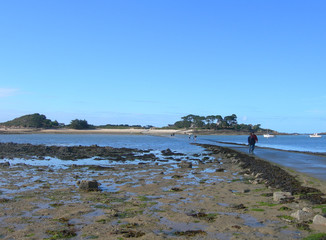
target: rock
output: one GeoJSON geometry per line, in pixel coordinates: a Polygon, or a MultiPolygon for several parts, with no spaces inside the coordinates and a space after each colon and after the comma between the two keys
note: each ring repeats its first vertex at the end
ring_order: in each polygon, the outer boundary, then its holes
{"type": "Polygon", "coordinates": [[[289,192],[274,192],[273,195],[273,200],[279,202],[277,201],[281,201],[285,199],[292,198],[292,194],[289,192]]]}
{"type": "Polygon", "coordinates": [[[302,210],[306,212],[309,212],[314,213],[314,210],[310,207],[303,207],[303,209],[302,210]]]}
{"type": "Polygon", "coordinates": [[[172,187],[170,190],[170,191],[175,192],[184,191],[180,188],[176,187],[172,187]]]}
{"type": "Polygon", "coordinates": [[[291,214],[291,217],[295,218],[300,221],[306,221],[310,219],[314,216],[314,213],[312,212],[302,211],[304,210],[300,210],[296,211],[297,212],[291,214]]]}
{"type": "Polygon", "coordinates": [[[185,161],[180,161],[182,162],[178,163],[178,166],[181,168],[192,168],[192,163],[190,162],[185,161]]]}
{"type": "Polygon", "coordinates": [[[249,182],[255,185],[264,183],[264,179],[260,178],[258,178],[254,180],[249,180],[249,182]]]}
{"type": "Polygon", "coordinates": [[[99,191],[99,183],[95,180],[90,181],[84,180],[80,181],[78,181],[77,184],[79,185],[79,189],[86,191],[99,191]]]}
{"type": "Polygon", "coordinates": [[[230,204],[230,208],[237,209],[245,209],[248,207],[245,207],[242,203],[240,204],[230,204]]]}
{"type": "Polygon", "coordinates": [[[304,222],[300,223],[295,224],[296,228],[301,229],[299,230],[311,231],[309,224],[308,224],[304,222]]]}
{"type": "Polygon", "coordinates": [[[117,210],[113,209],[106,209],[104,210],[106,214],[113,217],[113,216],[117,215],[118,211],[117,213],[117,210]]]}
{"type": "Polygon", "coordinates": [[[255,178],[259,178],[264,174],[262,173],[257,173],[255,176],[255,178]]]}
{"type": "Polygon", "coordinates": [[[171,149],[167,148],[169,149],[163,150],[161,152],[163,156],[181,155],[185,155],[181,153],[176,153],[171,151],[171,149]]]}
{"type": "Polygon", "coordinates": [[[10,165],[10,163],[8,162],[3,162],[5,163],[0,163],[0,167],[9,167],[10,165]]]}
{"type": "Polygon", "coordinates": [[[224,172],[226,170],[222,168],[219,168],[214,171],[216,172],[224,172]]]}
{"type": "Polygon", "coordinates": [[[151,161],[149,160],[155,161],[153,160],[157,159],[155,155],[152,153],[148,154],[144,154],[143,156],[138,156],[138,158],[142,157],[140,158],[144,160],[148,160],[151,161]]]}
{"type": "Polygon", "coordinates": [[[235,158],[234,159],[233,158],[231,162],[234,164],[237,164],[241,161],[239,159],[235,158]]]}
{"type": "Polygon", "coordinates": [[[319,225],[326,226],[326,218],[321,215],[316,215],[313,219],[313,224],[319,225]]]}
{"type": "Polygon", "coordinates": [[[250,191],[250,189],[244,189],[239,192],[243,193],[249,193],[250,191]]]}

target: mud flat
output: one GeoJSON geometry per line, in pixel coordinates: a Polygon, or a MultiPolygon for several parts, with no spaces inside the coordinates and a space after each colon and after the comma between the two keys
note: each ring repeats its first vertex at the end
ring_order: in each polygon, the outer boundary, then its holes
{"type": "MultiPolygon", "coordinates": [[[[35,151],[15,156],[13,151],[10,156],[4,155],[1,161],[0,178],[0,239],[127,239],[131,238],[144,239],[303,239],[310,235],[326,233],[324,225],[313,223],[315,215],[323,216],[326,212],[325,183],[296,172],[284,169],[252,156],[221,147],[209,145],[200,145],[206,149],[201,155],[189,156],[167,150],[156,156],[150,153],[134,150],[108,149],[117,155],[97,156],[104,149],[92,150],[98,158],[96,165],[82,165],[68,164],[64,167],[41,165],[47,158],[48,153],[37,155],[37,151],[31,145],[28,151],[35,151]],[[81,182],[98,183],[94,188],[82,189],[81,182]],[[40,161],[39,167],[28,164],[33,154],[35,161],[40,161]],[[16,157],[25,158],[27,163],[14,164],[16,157]],[[287,192],[282,199],[275,200],[276,192],[287,192]],[[307,213],[297,218],[294,214],[303,209],[307,213]],[[121,164],[118,158],[131,160],[121,164]]],[[[59,151],[77,154],[88,152],[86,147],[72,150],[62,149],[59,151]]],[[[42,144],[35,148],[42,149],[42,144]]]]}

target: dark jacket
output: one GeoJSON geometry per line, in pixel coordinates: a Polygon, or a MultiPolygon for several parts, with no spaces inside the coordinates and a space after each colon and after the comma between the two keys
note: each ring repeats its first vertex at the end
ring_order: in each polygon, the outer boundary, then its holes
{"type": "Polygon", "coordinates": [[[255,145],[255,144],[258,140],[257,136],[256,135],[252,135],[248,137],[248,144],[251,145],[255,145]]]}

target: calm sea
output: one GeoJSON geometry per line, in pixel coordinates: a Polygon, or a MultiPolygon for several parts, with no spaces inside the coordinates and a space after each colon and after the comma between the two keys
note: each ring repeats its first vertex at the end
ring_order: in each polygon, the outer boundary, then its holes
{"type": "MultiPolygon", "coordinates": [[[[163,150],[169,148],[172,150],[188,153],[196,153],[202,150],[202,148],[188,144],[194,142],[194,140],[185,135],[177,135],[173,137],[168,135],[164,137],[159,136],[139,135],[118,135],[96,134],[10,134],[6,135],[0,135],[0,142],[10,142],[23,143],[40,144],[65,146],[82,145],[86,146],[95,144],[99,146],[124,147],[133,148],[163,150]]],[[[258,140],[257,146],[284,150],[289,150],[307,152],[326,153],[326,136],[319,138],[310,138],[309,135],[285,135],[283,136],[277,136],[273,138],[265,138],[262,136],[258,136],[259,142],[258,140]]],[[[213,135],[205,136],[198,136],[196,142],[200,143],[215,144],[220,144],[219,142],[242,144],[247,144],[247,136],[243,135],[227,136],[213,135]]]]}
{"type": "MultiPolygon", "coordinates": [[[[87,146],[95,144],[99,146],[123,147],[150,150],[159,157],[161,150],[170,149],[173,151],[185,153],[187,155],[200,154],[204,148],[190,144],[194,142],[227,146],[242,151],[247,152],[247,146],[227,144],[225,143],[247,144],[247,136],[197,136],[197,140],[191,139],[186,135],[177,135],[173,137],[169,136],[129,135],[84,134],[11,134],[9,135],[0,135],[0,142],[9,142],[66,146],[81,145],[87,146]]],[[[288,136],[277,136],[273,138],[265,138],[262,136],[258,136],[259,140],[255,152],[256,155],[265,159],[316,177],[320,179],[326,180],[326,157],[307,154],[273,150],[275,149],[317,153],[326,153],[326,136],[319,138],[311,138],[307,135],[290,135],[288,136]]],[[[46,159],[49,161],[40,161],[31,159],[27,164],[38,165],[64,166],[71,164],[102,164],[105,162],[100,162],[90,159],[86,159],[75,161],[63,161],[56,159],[46,159]]],[[[22,159],[9,160],[13,164],[26,161],[22,159]]],[[[1,161],[8,161],[8,159],[2,159],[1,161]]]]}
{"type": "MultiPolygon", "coordinates": [[[[288,150],[306,152],[322,153],[326,153],[326,136],[319,138],[310,138],[309,135],[282,135],[280,136],[276,136],[272,138],[265,138],[262,136],[258,136],[258,141],[257,146],[260,147],[275,148],[273,149],[288,150]]],[[[205,140],[209,142],[213,142],[213,143],[218,141],[223,142],[242,144],[247,144],[247,140],[248,136],[244,136],[237,135],[235,136],[201,136],[202,140],[205,140]]]]}

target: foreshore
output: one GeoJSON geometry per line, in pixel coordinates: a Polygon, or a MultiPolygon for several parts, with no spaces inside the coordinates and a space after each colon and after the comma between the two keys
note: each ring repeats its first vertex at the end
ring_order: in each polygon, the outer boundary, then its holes
{"type": "MultiPolygon", "coordinates": [[[[103,153],[97,165],[67,165],[64,169],[48,166],[34,166],[27,164],[7,165],[4,160],[0,167],[1,187],[0,204],[3,210],[0,214],[0,235],[2,239],[54,239],[59,238],[82,239],[122,239],[126,238],[149,239],[303,239],[309,235],[325,232],[326,226],[312,222],[315,216],[322,216],[326,211],[325,197],[326,187],[325,183],[307,176],[275,165],[258,158],[226,148],[210,145],[201,145],[207,150],[199,156],[188,156],[186,161],[177,160],[183,154],[167,151],[162,152],[163,156],[157,157],[147,153],[135,152],[131,149],[118,149],[93,146],[72,148],[63,146],[60,150],[45,147],[33,161],[46,161],[46,155],[61,153],[55,157],[64,158],[70,154],[82,156],[86,154],[103,153]],[[82,190],[76,182],[95,181],[100,184],[97,191],[82,190]],[[135,164],[119,162],[135,156],[142,159],[135,164]],[[275,199],[276,192],[289,192],[284,198],[275,199]],[[105,163],[109,160],[118,163],[107,167],[101,166],[101,162],[105,163]],[[175,165],[167,162],[174,156],[176,160],[175,165]]],[[[27,145],[22,145],[20,149],[25,149],[25,158],[30,159],[38,147],[32,146],[34,150],[28,153],[27,145]]],[[[18,149],[9,151],[9,144],[6,152],[16,154],[18,149]]],[[[11,159],[14,163],[14,155],[1,157],[11,159]]],[[[21,146],[13,144],[13,147],[21,146]]]]}
{"type": "Polygon", "coordinates": [[[8,128],[0,127],[0,134],[131,134],[135,135],[139,134],[158,135],[182,134],[205,135],[247,135],[250,133],[247,131],[236,131],[224,129],[218,130],[207,130],[185,129],[161,129],[157,128],[143,129],[138,128],[116,129],[102,129],[98,128],[94,129],[89,129],[81,130],[65,128],[53,129],[31,128],[8,128]]]}
{"type": "Polygon", "coordinates": [[[184,130],[164,129],[139,129],[135,128],[125,129],[89,129],[85,130],[67,129],[68,128],[60,129],[46,129],[26,128],[0,128],[0,134],[32,134],[36,133],[43,134],[150,134],[155,135],[178,134],[185,134],[193,132],[190,130],[184,130]]]}

